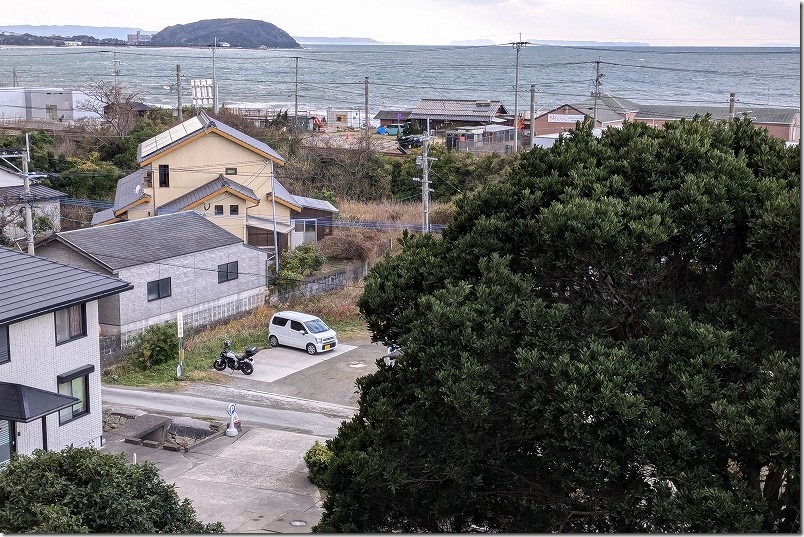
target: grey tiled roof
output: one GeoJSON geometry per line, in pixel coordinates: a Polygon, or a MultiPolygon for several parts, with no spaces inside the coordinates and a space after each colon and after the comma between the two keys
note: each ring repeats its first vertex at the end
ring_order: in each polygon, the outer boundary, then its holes
{"type": "Polygon", "coordinates": [[[258,196],[251,189],[240,184],[221,174],[217,178],[157,208],[157,214],[167,214],[177,212],[227,187],[238,192],[243,195],[255,200],[259,200],[258,196]]]}
{"type": "Polygon", "coordinates": [[[642,105],[621,97],[617,97],[606,93],[601,96],[599,100],[603,102],[608,108],[617,113],[623,115],[630,112],[637,112],[642,106],[642,105]]]}
{"type": "MultiPolygon", "coordinates": [[[[641,107],[635,118],[640,119],[672,119],[691,118],[697,115],[702,116],[709,113],[714,120],[727,120],[731,118],[728,107],[687,106],[665,105],[646,105],[641,107]]],[[[735,111],[735,116],[740,117],[747,113],[754,123],[769,123],[789,125],[793,122],[799,111],[794,109],[772,108],[752,108],[748,110],[737,107],[735,111]]]]}
{"type": "MultiPolygon", "coordinates": [[[[53,189],[40,184],[30,184],[30,193],[34,200],[35,201],[53,200],[61,198],[67,197],[67,194],[53,189]]],[[[15,199],[19,199],[21,200],[24,195],[24,186],[10,186],[8,187],[0,187],[0,198],[15,199]]]]}
{"type": "Polygon", "coordinates": [[[298,200],[296,200],[294,195],[290,194],[285,188],[278,180],[274,178],[273,185],[273,190],[275,193],[277,199],[282,200],[292,205],[299,206],[298,200]]]}
{"type": "Polygon", "coordinates": [[[374,117],[373,119],[384,120],[391,120],[395,121],[399,120],[403,121],[407,120],[410,116],[412,112],[411,110],[380,110],[374,117]]]}
{"type": "Polygon", "coordinates": [[[507,111],[500,101],[477,100],[431,99],[422,99],[414,108],[410,115],[410,119],[424,119],[462,121],[474,121],[487,123],[498,114],[507,114],[507,111]]]}
{"type": "Polygon", "coordinates": [[[238,237],[220,227],[194,211],[182,211],[176,213],[158,216],[65,232],[56,234],[56,240],[71,246],[110,270],[114,270],[146,263],[150,263],[188,254],[242,242],[238,237]]]}
{"type": "Polygon", "coordinates": [[[74,267],[0,246],[0,324],[5,324],[33,317],[72,305],[93,300],[118,293],[133,288],[129,283],[114,277],[74,267]]]}
{"type": "Polygon", "coordinates": [[[191,118],[168,130],[139,144],[137,158],[140,163],[157,155],[196,135],[201,132],[210,129],[215,129],[265,155],[283,165],[285,160],[270,146],[227,125],[216,119],[211,119],[202,109],[196,117],[191,118]]]}

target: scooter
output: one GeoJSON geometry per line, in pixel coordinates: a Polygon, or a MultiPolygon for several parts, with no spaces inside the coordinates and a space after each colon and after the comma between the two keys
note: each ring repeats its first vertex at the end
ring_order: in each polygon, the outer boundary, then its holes
{"type": "Polygon", "coordinates": [[[232,370],[232,374],[236,370],[240,370],[246,375],[251,375],[253,372],[253,357],[257,351],[256,347],[248,347],[243,355],[239,357],[230,349],[230,340],[224,341],[224,349],[213,363],[213,368],[218,371],[223,371],[228,367],[232,370]]]}

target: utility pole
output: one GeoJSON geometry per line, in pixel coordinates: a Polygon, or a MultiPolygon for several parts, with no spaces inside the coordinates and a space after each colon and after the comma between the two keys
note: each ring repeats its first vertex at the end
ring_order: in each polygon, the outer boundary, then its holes
{"type": "Polygon", "coordinates": [[[34,237],[32,219],[32,200],[30,188],[30,182],[28,168],[28,163],[30,158],[29,139],[29,132],[25,134],[26,143],[26,147],[22,162],[22,168],[24,184],[26,240],[28,253],[34,256],[34,237]]]}
{"type": "Polygon", "coordinates": [[[121,61],[117,59],[117,54],[115,50],[113,53],[113,69],[112,69],[114,77],[114,84],[116,89],[119,84],[119,78],[120,70],[119,66],[121,61]]]}
{"type": "Polygon", "coordinates": [[[531,88],[530,113],[530,149],[533,149],[534,145],[535,129],[535,84],[531,84],[531,88]]]}
{"type": "Polygon", "coordinates": [[[600,72],[600,60],[595,61],[596,66],[595,89],[593,94],[594,98],[593,113],[593,128],[596,128],[597,116],[597,112],[598,100],[600,96],[600,80],[603,75],[600,72]]]}
{"type": "Polygon", "coordinates": [[[422,187],[422,233],[430,233],[429,216],[430,189],[429,172],[429,161],[437,159],[428,157],[428,153],[430,137],[429,134],[423,139],[422,151],[422,155],[417,157],[417,163],[422,169],[422,178],[412,178],[416,182],[421,181],[422,187]]]}
{"type": "Polygon", "coordinates": [[[299,127],[298,116],[298,78],[299,74],[298,63],[299,57],[295,57],[295,92],[294,115],[294,126],[293,124],[294,131],[299,127]]]}
{"type": "Polygon", "coordinates": [[[274,277],[278,277],[279,269],[279,248],[277,240],[277,221],[275,197],[275,180],[274,173],[270,172],[271,182],[272,213],[273,217],[273,241],[274,247],[275,269],[274,277]]]}
{"type": "Polygon", "coordinates": [[[516,65],[514,103],[514,153],[518,152],[518,92],[519,68],[519,59],[520,51],[522,48],[530,43],[521,40],[521,32],[520,35],[520,40],[516,42],[510,43],[516,51],[516,65]]]}
{"type": "Polygon", "coordinates": [[[212,73],[213,89],[213,111],[216,115],[219,111],[218,104],[218,90],[216,78],[215,61],[215,57],[217,46],[217,36],[214,39],[214,45],[212,49],[212,73]]]}
{"type": "MultiPolygon", "coordinates": [[[[25,136],[26,142],[26,147],[24,152],[17,150],[6,153],[0,153],[0,159],[17,158],[22,158],[22,169],[20,174],[23,178],[24,193],[21,200],[25,203],[25,225],[27,249],[29,254],[34,254],[34,237],[32,219],[32,204],[33,200],[30,189],[30,180],[28,166],[30,157],[29,140],[29,135],[27,132],[25,136]]],[[[16,169],[16,166],[11,165],[16,169]]]]}
{"type": "Polygon", "coordinates": [[[176,64],[176,75],[177,83],[176,81],[177,93],[177,117],[179,122],[183,122],[183,115],[182,106],[181,91],[180,68],[180,64],[176,64]]]}
{"type": "Polygon", "coordinates": [[[370,136],[369,131],[369,121],[368,117],[369,111],[369,77],[365,77],[364,86],[365,84],[364,95],[365,102],[364,104],[365,112],[364,110],[365,120],[365,136],[367,148],[368,149],[370,136]]]}
{"type": "Polygon", "coordinates": [[[17,77],[16,68],[13,68],[12,71],[12,83],[13,87],[17,87],[17,77]]]}

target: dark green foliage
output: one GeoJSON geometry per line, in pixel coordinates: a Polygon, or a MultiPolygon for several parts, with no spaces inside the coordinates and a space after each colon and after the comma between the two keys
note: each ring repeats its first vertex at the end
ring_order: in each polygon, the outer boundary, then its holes
{"type": "Polygon", "coordinates": [[[284,286],[293,285],[303,278],[320,269],[327,260],[317,245],[313,243],[305,243],[293,249],[283,252],[280,257],[278,284],[284,286]]]}
{"type": "Polygon", "coordinates": [[[166,483],[159,475],[157,468],[150,462],[133,465],[127,463],[124,456],[104,453],[91,448],[71,448],[58,452],[36,450],[33,456],[14,455],[11,460],[0,472],[0,531],[6,533],[220,533],[225,531],[221,523],[206,524],[199,522],[189,499],[180,500],[173,485],[166,483]]]}
{"type": "Polygon", "coordinates": [[[127,355],[131,357],[144,370],[165,363],[178,360],[178,339],[176,322],[170,322],[152,325],[134,337],[127,351],[127,355]]]}
{"type": "Polygon", "coordinates": [[[332,452],[326,445],[316,440],[314,444],[305,454],[304,460],[308,470],[308,479],[314,484],[321,487],[326,481],[325,476],[332,458],[332,452]]]}
{"type": "Polygon", "coordinates": [[[744,120],[715,124],[700,118],[669,125],[664,131],[633,123],[595,139],[589,125],[573,131],[550,150],[538,148],[519,156],[506,179],[490,183],[457,201],[458,211],[441,238],[404,236],[402,254],[379,263],[367,278],[360,306],[377,341],[402,344],[405,358],[359,380],[359,411],[327,445],[334,452],[321,487],[328,491],[324,515],[315,532],[453,531],[544,532],[800,532],[800,154],[744,120]]]}

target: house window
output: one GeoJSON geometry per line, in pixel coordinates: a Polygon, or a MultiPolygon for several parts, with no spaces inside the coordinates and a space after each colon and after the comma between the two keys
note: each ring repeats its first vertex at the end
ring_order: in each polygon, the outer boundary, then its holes
{"type": "Polygon", "coordinates": [[[225,175],[237,175],[237,168],[225,168],[225,175]]]}
{"type": "Polygon", "coordinates": [[[86,313],[84,304],[79,304],[55,311],[56,345],[61,344],[82,337],[86,336],[86,313]]]}
{"type": "Polygon", "coordinates": [[[53,120],[54,121],[58,119],[58,116],[57,105],[46,105],[45,107],[45,111],[47,116],[49,120],[53,120]]]}
{"type": "Polygon", "coordinates": [[[89,414],[89,375],[94,372],[94,365],[87,365],[66,373],[57,376],[58,388],[58,393],[80,399],[74,405],[59,411],[59,418],[60,424],[64,424],[84,415],[89,414]]]}
{"type": "Polygon", "coordinates": [[[10,362],[10,353],[9,342],[8,333],[9,335],[8,325],[0,325],[0,363],[10,362]]]}
{"type": "Polygon", "coordinates": [[[238,279],[238,261],[233,262],[225,263],[218,266],[218,283],[223,283],[228,281],[238,279]]]}
{"type": "Polygon", "coordinates": [[[159,177],[159,187],[169,187],[169,165],[158,165],[159,177]]]}
{"type": "Polygon", "coordinates": [[[230,205],[230,215],[238,215],[239,213],[239,206],[237,205],[230,205]]]}
{"type": "Polygon", "coordinates": [[[14,442],[15,434],[13,421],[0,419],[0,468],[11,458],[11,456],[14,451],[14,442]]]}
{"type": "Polygon", "coordinates": [[[224,213],[224,206],[222,205],[215,205],[214,208],[214,214],[217,216],[222,216],[224,213]]]}
{"type": "Polygon", "coordinates": [[[171,296],[171,278],[167,277],[159,280],[153,281],[147,283],[147,297],[149,302],[169,297],[171,296]]]}

